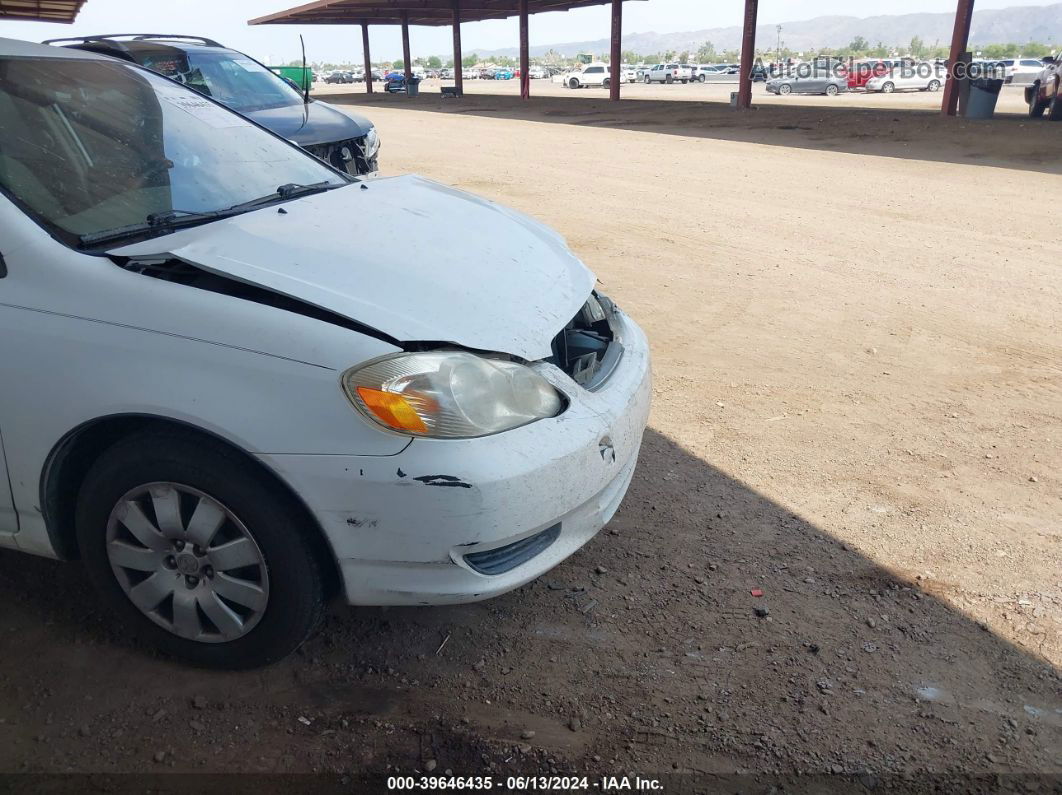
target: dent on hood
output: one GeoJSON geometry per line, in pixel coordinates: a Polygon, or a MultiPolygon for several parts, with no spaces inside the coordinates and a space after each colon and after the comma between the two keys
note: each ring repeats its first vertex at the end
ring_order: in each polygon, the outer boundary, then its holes
{"type": "Polygon", "coordinates": [[[118,249],[113,253],[129,258],[173,258],[211,275],[265,291],[334,315],[396,341],[450,343],[474,350],[506,353],[532,362],[552,356],[551,342],[584,305],[594,285],[594,276],[570,251],[557,233],[524,215],[481,198],[414,176],[375,180],[307,197],[283,205],[283,213],[272,207],[173,233],[165,238],[168,251],[160,256],[160,239],[118,249]]]}

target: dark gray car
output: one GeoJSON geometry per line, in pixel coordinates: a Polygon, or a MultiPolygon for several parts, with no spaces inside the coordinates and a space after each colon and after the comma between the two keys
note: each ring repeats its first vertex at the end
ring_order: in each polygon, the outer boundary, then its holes
{"type": "Polygon", "coordinates": [[[785,95],[795,93],[835,95],[847,91],[847,77],[838,73],[834,66],[823,64],[799,64],[788,68],[784,74],[766,81],[766,90],[770,93],[785,95]]]}
{"type": "Polygon", "coordinates": [[[380,142],[374,124],[362,116],[340,110],[327,103],[305,98],[297,88],[252,58],[209,39],[179,35],[126,34],[52,40],[45,42],[88,51],[133,62],[162,74],[210,97],[296,144],[338,169],[355,176],[377,171],[380,142]]]}

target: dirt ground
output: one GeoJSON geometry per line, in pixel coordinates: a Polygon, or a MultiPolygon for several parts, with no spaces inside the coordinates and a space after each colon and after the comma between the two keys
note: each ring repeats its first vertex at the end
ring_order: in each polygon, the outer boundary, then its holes
{"type": "Polygon", "coordinates": [[[0,553],[0,772],[372,772],[493,772],[672,773],[672,792],[691,782],[709,790],[745,773],[740,791],[835,786],[835,791],[1051,787],[1028,774],[1062,773],[1062,282],[1060,126],[1017,117],[976,124],[917,110],[848,109],[816,100],[737,113],[718,103],[644,101],[619,104],[570,93],[523,104],[515,97],[484,95],[456,99],[337,96],[380,126],[385,174],[419,173],[509,204],[561,230],[613,298],[647,329],[655,354],[655,406],[631,493],[610,527],[556,571],[513,594],[483,604],[435,609],[335,609],[321,633],[293,658],[259,673],[219,674],[181,667],[127,641],[101,613],[77,566],[0,553]]]}

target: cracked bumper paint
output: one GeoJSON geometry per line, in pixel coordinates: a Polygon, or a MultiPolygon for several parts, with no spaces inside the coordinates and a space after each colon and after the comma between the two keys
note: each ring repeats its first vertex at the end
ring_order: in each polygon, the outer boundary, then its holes
{"type": "Polygon", "coordinates": [[[551,365],[538,365],[539,371],[570,397],[570,406],[561,416],[493,436],[464,440],[415,439],[403,452],[390,457],[261,455],[261,460],[284,478],[308,505],[322,527],[338,560],[348,603],[364,605],[406,605],[460,603],[483,599],[515,589],[553,568],[592,538],[614,515],[631,481],[649,411],[651,387],[648,344],[640,328],[619,312],[624,355],[606,384],[596,392],[581,390],[551,365]],[[499,576],[474,572],[463,556],[512,544],[561,522],[561,533],[543,552],[499,576]]]}

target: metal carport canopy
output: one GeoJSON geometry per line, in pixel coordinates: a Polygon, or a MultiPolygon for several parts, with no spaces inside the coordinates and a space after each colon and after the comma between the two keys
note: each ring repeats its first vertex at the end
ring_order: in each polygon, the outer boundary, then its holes
{"type": "MultiPolygon", "coordinates": [[[[431,26],[452,26],[454,31],[455,84],[459,95],[463,89],[460,27],[462,23],[508,18],[514,16],[520,16],[520,46],[521,96],[526,99],[530,97],[528,19],[530,15],[602,5],[612,5],[610,61],[610,96],[613,101],[620,98],[620,70],[623,3],[631,0],[320,0],[251,20],[248,24],[318,24],[361,25],[366,75],[371,78],[368,29],[372,25],[402,25],[403,55],[407,81],[411,76],[409,29],[410,25],[431,26]]],[[[368,92],[372,93],[372,80],[366,82],[368,92]]]]}
{"type": "Polygon", "coordinates": [[[60,23],[72,23],[86,0],[0,0],[0,19],[12,19],[28,21],[38,21],[60,23]]]}
{"type": "MultiPolygon", "coordinates": [[[[454,0],[319,0],[283,11],[250,20],[249,24],[378,24],[436,26],[448,26],[453,23],[454,0]]],[[[506,18],[518,15],[521,9],[521,0],[461,0],[460,7],[461,22],[470,22],[506,18]]],[[[532,14],[610,4],[612,0],[527,0],[528,12],[532,14]]]]}

